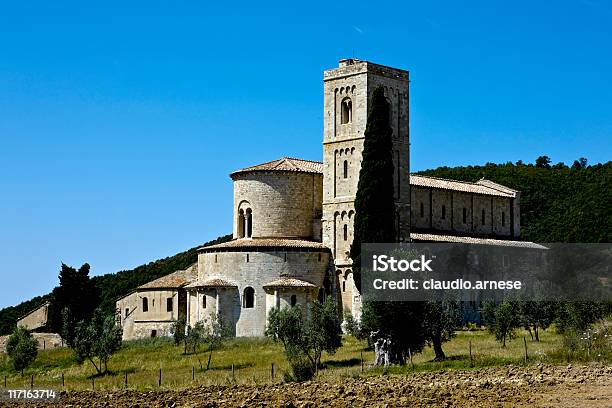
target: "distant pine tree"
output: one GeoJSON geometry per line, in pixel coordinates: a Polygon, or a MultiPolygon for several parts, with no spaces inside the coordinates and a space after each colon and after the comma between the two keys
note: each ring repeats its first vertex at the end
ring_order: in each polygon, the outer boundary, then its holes
{"type": "Polygon", "coordinates": [[[373,93],[365,133],[363,156],[355,202],[354,238],[350,254],[354,264],[353,275],[356,287],[361,288],[361,279],[360,268],[362,243],[387,243],[396,241],[394,193],[393,180],[394,167],[392,153],[392,129],[389,122],[389,105],[385,97],[383,87],[377,87],[373,93]]]}

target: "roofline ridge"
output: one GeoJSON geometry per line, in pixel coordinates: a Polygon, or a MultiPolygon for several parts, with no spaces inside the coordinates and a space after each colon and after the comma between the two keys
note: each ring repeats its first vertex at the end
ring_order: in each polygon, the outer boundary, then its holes
{"type": "Polygon", "coordinates": [[[296,158],[297,157],[284,156],[283,158],[285,159],[296,160],[310,162],[314,163],[323,164],[323,161],[312,160],[308,159],[296,158]]]}
{"type": "MultiPolygon", "coordinates": [[[[503,188],[511,191],[516,193],[521,191],[504,185],[485,178],[484,177],[479,180],[478,181],[476,184],[482,185],[484,184],[479,184],[480,181],[486,181],[494,184],[497,186],[503,187],[503,188]]],[[[496,190],[498,191],[505,192],[506,192],[499,188],[492,186],[485,186],[496,190]]]]}
{"type": "MultiPolygon", "coordinates": [[[[410,176],[414,176],[427,178],[445,181],[452,182],[467,184],[478,185],[483,186],[479,184],[477,182],[465,181],[453,179],[439,177],[426,175],[414,174],[410,174],[410,176]]],[[[485,187],[487,187],[488,186],[484,186],[485,187]]]]}
{"type": "Polygon", "coordinates": [[[284,158],[278,158],[280,159],[276,159],[268,161],[250,166],[246,167],[236,171],[236,172],[245,171],[246,171],[253,168],[258,167],[276,162],[278,162],[282,160],[284,158]]]}

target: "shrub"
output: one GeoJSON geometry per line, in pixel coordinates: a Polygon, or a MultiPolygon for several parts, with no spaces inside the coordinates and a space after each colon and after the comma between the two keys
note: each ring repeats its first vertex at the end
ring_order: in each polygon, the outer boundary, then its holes
{"type": "Polygon", "coordinates": [[[25,327],[17,327],[8,340],[6,348],[7,353],[9,356],[15,370],[22,372],[26,368],[36,359],[38,350],[38,343],[25,327]]]}
{"type": "Polygon", "coordinates": [[[506,341],[512,339],[516,336],[516,329],[521,325],[521,320],[517,305],[513,302],[506,300],[496,306],[493,302],[486,303],[483,313],[488,323],[488,329],[502,345],[502,347],[506,347],[506,341]]]}
{"type": "Polygon", "coordinates": [[[100,310],[96,310],[90,322],[82,321],[77,324],[72,347],[77,361],[79,363],[89,360],[95,368],[98,374],[104,374],[108,371],[107,367],[107,363],[111,356],[122,347],[122,328],[116,324],[113,316],[103,316],[100,310]]]}
{"type": "Polygon", "coordinates": [[[281,342],[284,346],[285,354],[292,368],[293,374],[292,378],[298,381],[304,381],[312,378],[320,364],[321,356],[323,351],[332,354],[341,346],[341,329],[335,302],[332,297],[328,297],[323,304],[317,301],[313,302],[310,306],[308,317],[304,314],[300,306],[280,309],[274,307],[269,314],[266,335],[276,341],[281,342]]]}
{"type": "Polygon", "coordinates": [[[343,322],[345,332],[350,335],[360,340],[366,339],[368,337],[364,330],[363,330],[359,321],[353,317],[352,313],[345,313],[344,318],[344,324],[343,322]]]}

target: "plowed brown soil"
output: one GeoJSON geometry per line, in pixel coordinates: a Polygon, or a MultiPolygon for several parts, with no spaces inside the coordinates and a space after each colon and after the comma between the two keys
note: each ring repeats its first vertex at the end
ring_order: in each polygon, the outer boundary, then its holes
{"type": "MultiPolygon", "coordinates": [[[[299,383],[258,386],[230,386],[196,387],[179,390],[137,391],[78,391],[62,393],[58,400],[44,403],[27,403],[28,406],[103,407],[314,407],[318,406],[345,407],[453,407],[457,406],[488,407],[542,406],[547,407],[612,407],[612,367],[603,365],[571,366],[534,365],[527,367],[510,366],[469,371],[453,371],[430,373],[421,373],[405,376],[387,376],[339,379],[334,383],[315,381],[299,383]]],[[[0,406],[15,406],[14,402],[2,401],[0,406]]]]}

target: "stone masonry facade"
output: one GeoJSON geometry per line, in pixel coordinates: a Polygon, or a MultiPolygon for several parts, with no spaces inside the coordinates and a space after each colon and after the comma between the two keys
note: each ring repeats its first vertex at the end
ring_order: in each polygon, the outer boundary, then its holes
{"type": "Polygon", "coordinates": [[[117,301],[117,322],[123,326],[125,339],[170,335],[173,323],[183,317],[190,326],[201,320],[210,325],[216,319],[229,327],[235,336],[263,336],[267,315],[273,307],[305,306],[316,299],[321,300],[328,296],[336,297],[342,314],[350,313],[360,318],[360,295],[352,276],[352,261],[349,254],[354,235],[355,199],[361,165],[369,102],[374,89],[382,85],[391,109],[389,120],[393,133],[394,187],[398,241],[482,242],[493,243],[512,242],[520,237],[520,192],[484,179],[473,183],[410,175],[409,72],[351,58],[340,61],[338,67],[324,72],[323,85],[324,90],[323,163],[286,157],[239,170],[231,174],[234,187],[232,226],[233,241],[199,248],[198,262],[184,271],[179,271],[142,286],[132,293],[117,301]]]}

